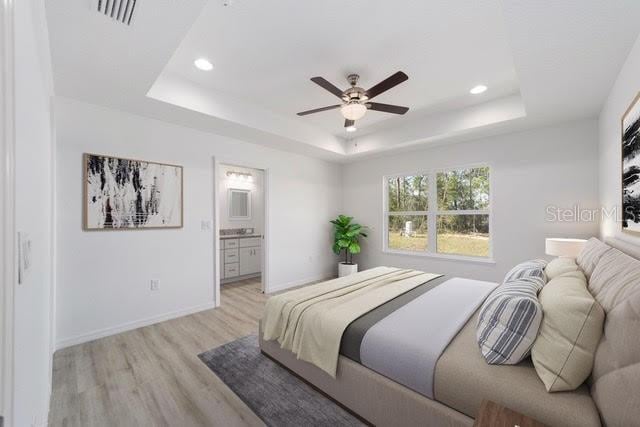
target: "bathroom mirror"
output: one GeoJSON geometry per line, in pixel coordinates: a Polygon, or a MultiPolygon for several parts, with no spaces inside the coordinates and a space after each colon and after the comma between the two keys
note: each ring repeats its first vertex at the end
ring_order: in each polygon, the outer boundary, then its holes
{"type": "Polygon", "coordinates": [[[229,207],[229,220],[247,220],[251,219],[251,190],[233,189],[229,189],[228,197],[229,207]]]}

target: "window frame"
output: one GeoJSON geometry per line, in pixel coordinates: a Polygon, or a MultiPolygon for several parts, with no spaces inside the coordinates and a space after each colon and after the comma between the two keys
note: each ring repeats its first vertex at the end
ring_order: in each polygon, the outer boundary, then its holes
{"type": "Polygon", "coordinates": [[[389,174],[382,177],[382,201],[382,252],[390,254],[442,259],[459,261],[496,264],[493,257],[493,235],[494,231],[493,224],[493,180],[492,165],[485,163],[476,163],[465,165],[427,170],[389,174]],[[487,257],[441,253],[437,253],[437,219],[439,215],[489,215],[489,253],[487,257]],[[437,195],[437,174],[457,170],[480,168],[489,168],[489,205],[487,209],[479,210],[439,210],[437,195]],[[427,211],[406,211],[392,212],[388,210],[388,179],[417,175],[426,176],[428,189],[427,211]],[[427,249],[423,251],[412,251],[389,248],[388,235],[389,215],[423,215],[427,217],[427,249]]]}

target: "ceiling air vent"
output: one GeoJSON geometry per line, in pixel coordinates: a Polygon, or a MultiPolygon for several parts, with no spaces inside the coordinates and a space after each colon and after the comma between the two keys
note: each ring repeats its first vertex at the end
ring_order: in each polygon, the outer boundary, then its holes
{"type": "Polygon", "coordinates": [[[97,0],[97,11],[102,14],[124,24],[129,25],[131,24],[136,6],[137,0],[97,0]]]}

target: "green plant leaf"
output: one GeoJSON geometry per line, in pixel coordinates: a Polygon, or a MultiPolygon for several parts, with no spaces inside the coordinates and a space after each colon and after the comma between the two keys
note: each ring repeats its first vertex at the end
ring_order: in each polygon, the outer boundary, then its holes
{"type": "Polygon", "coordinates": [[[368,237],[365,232],[368,228],[353,222],[353,217],[340,214],[337,218],[330,221],[334,229],[334,242],[332,246],[333,252],[339,255],[344,251],[347,253],[354,254],[360,253],[361,249],[359,242],[359,237],[368,237]]]}
{"type": "Polygon", "coordinates": [[[351,243],[350,241],[345,239],[342,239],[337,241],[337,245],[341,248],[347,248],[349,247],[351,243]]]}
{"type": "Polygon", "coordinates": [[[338,219],[341,223],[346,225],[350,223],[353,219],[353,217],[351,217],[343,215],[339,215],[338,219]]]}

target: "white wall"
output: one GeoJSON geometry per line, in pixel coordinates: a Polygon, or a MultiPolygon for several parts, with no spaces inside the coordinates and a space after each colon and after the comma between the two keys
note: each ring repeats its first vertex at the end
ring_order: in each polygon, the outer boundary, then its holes
{"type": "Polygon", "coordinates": [[[261,169],[269,169],[269,251],[270,289],[282,288],[330,276],[335,268],[335,259],[330,249],[331,237],[329,220],[339,212],[341,201],[341,173],[339,165],[242,142],[130,114],[65,99],[56,99],[57,150],[58,262],[57,291],[57,330],[58,346],[64,346],[171,316],[212,306],[214,302],[214,253],[213,230],[201,230],[201,221],[213,220],[213,155],[221,163],[251,165],[261,169]],[[184,228],[173,230],[100,231],[88,232],[82,230],[82,155],[89,152],[184,165],[184,228]],[[149,280],[160,279],[160,291],[151,292],[149,280]]]}
{"type": "Polygon", "coordinates": [[[487,138],[465,143],[445,145],[414,151],[361,160],[346,166],[343,173],[344,191],[343,211],[361,224],[373,227],[370,237],[364,242],[362,254],[356,259],[365,269],[379,264],[415,268],[427,271],[488,280],[500,280],[507,270],[520,261],[544,256],[544,238],[552,236],[590,237],[598,233],[598,222],[547,222],[547,205],[570,209],[577,204],[586,208],[598,207],[597,174],[597,123],[593,120],[568,123],[558,126],[487,138]],[[384,175],[485,163],[491,166],[493,227],[491,231],[495,264],[489,264],[382,253],[382,181],[384,175]]]}
{"type": "Polygon", "coordinates": [[[45,425],[49,407],[51,361],[50,332],[52,265],[51,260],[52,182],[51,178],[52,158],[52,134],[50,109],[51,79],[46,36],[46,28],[43,17],[42,3],[29,1],[15,2],[15,97],[16,163],[16,231],[27,233],[32,241],[32,265],[26,274],[23,283],[16,286],[14,313],[14,381],[15,385],[14,402],[14,426],[45,425]]]}
{"type": "MultiPolygon", "coordinates": [[[[624,113],[640,90],[640,37],[635,43],[612,89],[599,117],[599,190],[601,204],[606,210],[616,209],[621,210],[621,119],[624,113]]],[[[601,238],[618,237],[636,244],[640,244],[640,234],[622,233],[621,223],[612,216],[605,216],[601,224],[601,238]]]]}
{"type": "Polygon", "coordinates": [[[262,234],[264,217],[264,174],[262,170],[229,165],[220,165],[220,171],[218,175],[219,193],[220,229],[254,228],[256,234],[262,234]],[[247,220],[229,220],[229,214],[228,193],[229,189],[239,189],[251,191],[251,218],[247,220]],[[252,177],[252,181],[235,179],[227,176],[227,172],[251,173],[252,177]]]}

